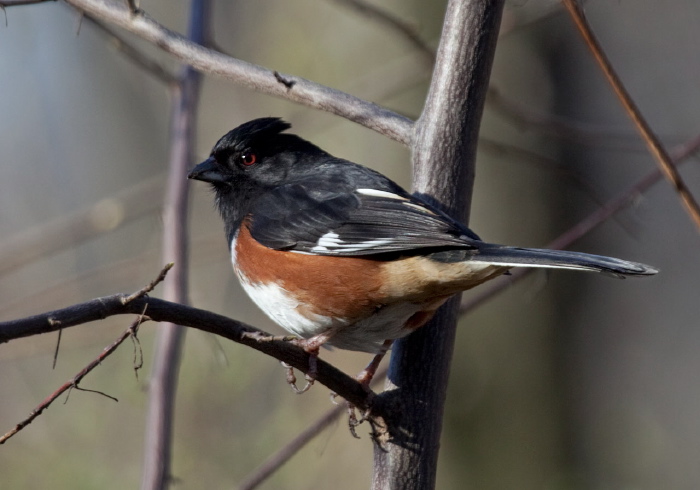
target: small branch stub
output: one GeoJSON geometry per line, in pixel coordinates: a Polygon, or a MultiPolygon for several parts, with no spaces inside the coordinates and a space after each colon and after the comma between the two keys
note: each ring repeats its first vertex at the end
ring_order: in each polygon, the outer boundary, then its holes
{"type": "Polygon", "coordinates": [[[273,73],[276,80],[287,88],[287,90],[291,90],[293,88],[296,83],[295,81],[283,75],[279,72],[278,71],[274,71],[273,73]]]}

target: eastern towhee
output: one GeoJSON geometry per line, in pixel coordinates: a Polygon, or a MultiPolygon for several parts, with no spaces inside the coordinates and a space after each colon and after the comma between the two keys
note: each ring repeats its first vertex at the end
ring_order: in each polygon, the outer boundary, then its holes
{"type": "Polygon", "coordinates": [[[190,171],[189,178],[211,183],[222,218],[234,269],[248,295],[276,324],[304,339],[300,344],[314,357],[322,344],[377,354],[385,353],[393,339],[402,338],[426,323],[451,295],[474,287],[515,267],[555,268],[600,272],[619,277],[652,275],[658,271],[646,265],[613,258],[574,252],[510,247],[482,242],[474,232],[374,170],[333,156],[296,135],[283,133],[291,125],[275,117],[249,121],[226,134],[216,143],[209,158],[190,171]]]}

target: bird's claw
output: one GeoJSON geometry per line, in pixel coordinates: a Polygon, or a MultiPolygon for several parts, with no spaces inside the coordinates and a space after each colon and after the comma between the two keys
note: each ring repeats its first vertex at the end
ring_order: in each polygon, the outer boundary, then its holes
{"type": "Polygon", "coordinates": [[[290,365],[284,362],[280,362],[286,370],[286,381],[290,386],[293,391],[297,394],[302,394],[308,391],[315,382],[316,367],[316,363],[314,362],[312,367],[311,357],[310,359],[309,365],[309,372],[304,375],[306,383],[303,388],[299,388],[296,383],[297,383],[297,379],[294,373],[294,368],[290,365]]]}

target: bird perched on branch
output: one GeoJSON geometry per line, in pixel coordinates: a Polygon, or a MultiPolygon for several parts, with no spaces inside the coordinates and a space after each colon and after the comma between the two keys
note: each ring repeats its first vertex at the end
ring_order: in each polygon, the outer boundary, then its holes
{"type": "MultiPolygon", "coordinates": [[[[333,156],[300,137],[284,132],[292,126],[278,118],[261,118],[246,123],[225,134],[214,147],[209,158],[190,171],[189,178],[211,183],[223,221],[234,270],[247,294],[275,323],[303,339],[299,343],[315,359],[322,344],[379,355],[359,379],[366,384],[393,340],[405,336],[425,324],[449,297],[499,276],[514,267],[533,267],[592,271],[620,277],[653,275],[658,271],[646,265],[608,257],[575,252],[511,247],[483,242],[474,232],[374,170],[333,156]]],[[[313,379],[313,362],[311,366],[308,379],[313,379]]]]}

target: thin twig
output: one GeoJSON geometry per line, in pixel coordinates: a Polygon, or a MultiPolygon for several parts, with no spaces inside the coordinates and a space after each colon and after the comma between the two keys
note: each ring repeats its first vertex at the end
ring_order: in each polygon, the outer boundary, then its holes
{"type": "Polygon", "coordinates": [[[669,181],[677,191],[691,218],[700,230],[700,207],[675,166],[671,157],[651,128],[632,99],[592,31],[586,19],[582,8],[576,0],[562,0],[577,27],[615,93],[646,143],[650,152],[669,181]]]}
{"type": "Polygon", "coordinates": [[[392,13],[377,6],[369,3],[364,0],[334,0],[335,2],[352,9],[368,18],[377,22],[399,34],[417,49],[431,65],[435,63],[436,51],[426,43],[419,34],[415,26],[409,23],[404,21],[392,13]]]}
{"type": "MultiPolygon", "coordinates": [[[[47,284],[45,288],[17,298],[0,306],[0,317],[9,318],[25,316],[30,309],[39,310],[44,309],[44,304],[69,304],[73,302],[76,293],[80,288],[92,283],[107,280],[116,287],[120,284],[127,284],[133,282],[134,277],[142,275],[147,267],[160,262],[160,254],[151,248],[144,250],[141,254],[95,267],[75,275],[61,276],[54,284],[47,284]]],[[[192,248],[199,252],[191,258],[191,264],[195,266],[215,263],[223,258],[220,234],[214,233],[197,237],[192,243],[192,248]]]]}
{"type": "Polygon", "coordinates": [[[54,351],[52,366],[52,370],[56,368],[59,351],[62,338],[62,329],[59,329],[58,332],[56,344],[54,351]]]}
{"type": "MultiPolygon", "coordinates": [[[[125,294],[116,294],[111,296],[98,298],[62,309],[0,323],[0,344],[12,340],[55,331],[57,322],[63,329],[116,315],[127,314],[140,314],[144,306],[148,304],[148,317],[155,322],[169,322],[194,328],[217,335],[252,348],[277,360],[284,362],[305,373],[309,371],[309,354],[292,342],[282,341],[259,342],[249,334],[259,332],[262,337],[269,337],[269,334],[244,323],[207,311],[147,296],[139,298],[124,304],[125,294]]],[[[350,402],[360,410],[369,409],[372,395],[354,379],[321,359],[318,359],[316,381],[350,402]]]]}
{"type": "Polygon", "coordinates": [[[148,284],[138,291],[124,298],[123,301],[125,305],[136,299],[144,296],[153,290],[158,283],[162,282],[166,278],[167,274],[174,265],[174,263],[172,262],[165,265],[161,270],[157,277],[148,284]]]}
{"type": "Polygon", "coordinates": [[[41,3],[44,3],[48,1],[58,1],[56,0],[0,0],[0,10],[2,10],[5,18],[6,28],[8,25],[8,19],[6,9],[8,7],[12,7],[29,5],[41,3]]]}
{"type": "Polygon", "coordinates": [[[411,144],[413,125],[411,120],[392,111],[338,90],[298,77],[281,73],[285,80],[293,83],[293,89],[289,89],[275,78],[273,71],[241,60],[230,57],[192,42],[180,34],[168,29],[151,18],[142,11],[134,16],[125,5],[111,0],[64,0],[70,5],[94,17],[126,29],[174,56],[181,62],[189,65],[201,72],[225,78],[238,84],[262,93],[279,97],[313,108],[329,112],[346,118],[386,136],[405,145],[411,144]]]}
{"type": "Polygon", "coordinates": [[[520,129],[530,129],[534,127],[541,132],[558,138],[565,139],[581,144],[590,144],[600,148],[603,140],[616,140],[616,149],[630,150],[643,149],[643,144],[639,144],[635,147],[631,142],[626,146],[617,142],[623,138],[635,138],[634,142],[637,143],[636,134],[632,131],[627,131],[616,128],[589,124],[536,110],[506,96],[497,88],[491,85],[487,95],[487,107],[496,111],[504,116],[520,129]]]}
{"type": "Polygon", "coordinates": [[[80,388],[79,384],[82,379],[99,365],[121,345],[127,338],[136,336],[139,325],[145,320],[145,305],[144,310],[123,334],[103,350],[98,357],[91,362],[72,378],[61,386],[35,408],[29,415],[29,416],[19,423],[11,430],[4,434],[0,439],[0,444],[4,444],[5,442],[31,423],[47,409],[59,396],[65,392],[73,389],[77,389],[101,394],[116,401],[117,399],[99,391],[80,388]]]}
{"type": "MultiPolygon", "coordinates": [[[[188,304],[188,274],[187,234],[188,191],[187,171],[192,165],[196,133],[196,122],[199,99],[201,75],[189,66],[184,66],[172,91],[172,108],[170,124],[170,148],[168,166],[168,180],[164,202],[162,252],[164,260],[177,262],[180,267],[165,283],[164,294],[165,299],[182,304],[188,304]]],[[[184,327],[169,321],[159,327],[156,342],[156,351],[149,386],[143,461],[142,490],[166,488],[171,477],[171,461],[175,403],[181,354],[186,331],[184,327]]],[[[188,27],[188,40],[199,45],[206,44],[210,36],[211,0],[191,0],[188,27]]]]}
{"type": "MultiPolygon", "coordinates": [[[[189,66],[183,67],[172,92],[172,109],[170,127],[170,152],[168,166],[168,181],[164,203],[163,256],[166,260],[173,260],[183,265],[178,274],[171,276],[165,285],[164,296],[167,300],[183,304],[188,303],[188,288],[187,219],[189,187],[186,176],[188,168],[192,166],[201,75],[189,66]]],[[[169,322],[159,327],[156,342],[156,351],[150,383],[146,426],[142,490],[166,488],[171,477],[171,460],[175,402],[182,347],[185,336],[185,327],[169,322]]],[[[209,33],[211,4],[210,0],[193,0],[190,5],[188,37],[192,42],[202,45],[208,41],[209,33]]]]}
{"type": "MultiPolygon", "coordinates": [[[[663,174],[660,169],[655,169],[617,196],[606,203],[574,226],[546,245],[546,248],[555,249],[563,249],[568,247],[576,241],[589,233],[598,226],[634,202],[636,197],[644,193],[653,185],[663,178],[663,174]]],[[[460,304],[460,314],[465,314],[483,303],[508,287],[536,270],[531,268],[517,268],[509,275],[480,287],[477,294],[471,296],[460,304]]],[[[674,152],[674,159],[677,164],[681,164],[694,154],[700,151],[700,134],[679,147],[674,152]]]]}
{"type": "Polygon", "coordinates": [[[44,258],[48,255],[116,229],[120,226],[155,211],[160,207],[163,184],[163,176],[159,175],[140,182],[114,194],[95,204],[14,235],[0,244],[0,274],[6,274],[39,258],[44,258]],[[48,235],[51,239],[47,240],[48,235]]]}
{"type": "Polygon", "coordinates": [[[479,150],[493,153],[494,154],[507,155],[519,161],[527,162],[547,170],[551,172],[555,172],[563,178],[567,180],[597,204],[602,204],[602,200],[593,186],[582,177],[561,164],[560,162],[530,150],[511,144],[498,141],[483,136],[479,138],[479,150]]]}
{"type": "Polygon", "coordinates": [[[117,50],[138,67],[156,78],[167,85],[171,85],[175,83],[177,79],[167,68],[151,57],[148,56],[131,43],[123,36],[101,21],[87,14],[85,18],[112,39],[111,40],[117,50]]]}
{"type": "Polygon", "coordinates": [[[310,426],[300,433],[291,441],[270,457],[258,468],[239,485],[239,490],[251,490],[257,487],[272,475],[283,465],[288,461],[303,447],[315,437],[328,427],[339,417],[346,413],[346,407],[342,404],[329,410],[313,422],[310,426]]]}
{"type": "Polygon", "coordinates": [[[54,2],[58,0],[0,0],[0,9],[4,9],[9,7],[24,6],[29,5],[50,2],[48,1],[54,2]]]}
{"type": "MultiPolygon", "coordinates": [[[[330,427],[335,420],[347,412],[347,407],[343,404],[329,410],[313,421],[305,430],[300,433],[290,442],[278,450],[263,462],[254,472],[247,476],[239,486],[239,490],[251,490],[257,487],[271,476],[282,466],[303,448],[307,444],[326,429],[330,427]]],[[[382,382],[387,375],[388,369],[384,368],[376,373],[372,381],[373,386],[382,382]]]]}

